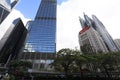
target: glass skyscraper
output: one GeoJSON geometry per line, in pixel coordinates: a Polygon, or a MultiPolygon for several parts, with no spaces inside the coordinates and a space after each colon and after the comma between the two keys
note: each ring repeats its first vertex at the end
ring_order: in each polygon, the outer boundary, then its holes
{"type": "MultiPolygon", "coordinates": [[[[17,59],[20,54],[24,43],[26,38],[27,32],[27,30],[24,25],[21,19],[20,18],[16,18],[18,19],[15,19],[7,30],[4,35],[0,41],[0,66],[4,66],[8,64],[10,60],[12,60],[17,59]]],[[[7,25],[3,27],[9,26],[7,25]]]]}
{"type": "Polygon", "coordinates": [[[2,22],[7,16],[10,12],[11,10],[10,0],[0,0],[0,25],[2,22]]]}
{"type": "Polygon", "coordinates": [[[0,0],[0,25],[2,22],[8,15],[11,11],[12,8],[17,4],[19,0],[13,0],[13,2],[10,1],[12,0],[0,0]]]}
{"type": "Polygon", "coordinates": [[[80,22],[83,30],[86,26],[91,27],[98,32],[106,45],[107,48],[109,52],[115,52],[120,51],[120,49],[117,47],[112,38],[106,29],[102,22],[94,15],[92,15],[92,19],[90,18],[85,14],[84,15],[85,20],[84,21],[81,17],[80,20],[80,22]]]}
{"type": "Polygon", "coordinates": [[[40,5],[36,16],[34,21],[32,21],[28,22],[28,26],[27,24],[28,29],[29,33],[28,31],[28,36],[26,42],[24,51],[24,55],[28,55],[32,56],[32,57],[25,56],[27,57],[24,58],[28,57],[26,58],[30,60],[33,62],[33,69],[39,69],[39,67],[41,68],[45,67],[43,68],[48,67],[46,66],[54,60],[50,60],[49,58],[55,54],[56,50],[56,10],[57,0],[41,0],[41,4],[40,5]],[[34,55],[38,57],[36,58],[35,56],[33,59],[33,54],[34,55]]]}

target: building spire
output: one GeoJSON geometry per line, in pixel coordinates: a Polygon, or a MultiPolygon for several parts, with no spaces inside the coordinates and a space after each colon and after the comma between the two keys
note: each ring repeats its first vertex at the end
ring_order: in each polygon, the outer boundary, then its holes
{"type": "Polygon", "coordinates": [[[79,20],[82,27],[83,29],[85,26],[85,22],[79,15],[79,20]]]}

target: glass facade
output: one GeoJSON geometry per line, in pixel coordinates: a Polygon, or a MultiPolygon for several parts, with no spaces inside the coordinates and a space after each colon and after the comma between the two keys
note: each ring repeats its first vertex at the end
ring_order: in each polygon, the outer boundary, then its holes
{"type": "Polygon", "coordinates": [[[13,1],[11,4],[11,0],[0,0],[0,25],[6,17],[7,17],[11,10],[17,3],[19,0],[13,1]]]}
{"type": "Polygon", "coordinates": [[[117,47],[112,38],[106,29],[102,22],[94,15],[92,15],[92,19],[90,18],[85,14],[84,15],[85,20],[84,21],[81,17],[80,20],[80,21],[82,28],[85,28],[87,26],[91,27],[98,32],[106,45],[107,48],[109,52],[116,52],[120,51],[120,49],[117,47]]]}
{"type": "Polygon", "coordinates": [[[19,0],[15,0],[11,2],[11,8],[12,8],[17,4],[19,0]]]}
{"type": "Polygon", "coordinates": [[[108,48],[109,51],[112,52],[116,52],[120,51],[118,47],[116,45],[113,39],[106,29],[105,27],[99,19],[94,15],[92,15],[92,17],[96,27],[96,31],[98,31],[98,32],[101,36],[105,43],[108,48]]]}
{"type": "Polygon", "coordinates": [[[5,19],[10,12],[11,8],[10,4],[10,0],[0,0],[0,23],[5,19]]]}
{"type": "Polygon", "coordinates": [[[15,19],[4,35],[0,41],[0,65],[2,63],[3,64],[7,64],[8,61],[18,58],[19,54],[20,53],[26,37],[27,33],[27,29],[25,28],[23,23],[21,19],[19,18],[17,19],[15,19]]]}
{"type": "Polygon", "coordinates": [[[28,34],[25,46],[24,52],[21,57],[23,58],[21,59],[29,60],[33,63],[32,70],[34,71],[38,70],[37,71],[41,70],[39,71],[49,71],[53,69],[48,65],[52,62],[53,62],[54,55],[56,51],[56,12],[57,0],[41,0],[41,4],[40,5],[36,16],[34,21],[29,21],[27,25],[28,30],[28,34]]]}
{"type": "Polygon", "coordinates": [[[3,6],[5,6],[3,7],[9,10],[11,9],[11,1],[9,0],[0,0],[0,5],[3,6]]]}
{"type": "Polygon", "coordinates": [[[36,16],[34,21],[28,23],[28,26],[27,24],[29,32],[28,37],[26,44],[25,49],[26,50],[29,52],[40,52],[45,53],[43,52],[48,53],[55,53],[56,49],[56,5],[57,3],[56,2],[58,1],[54,0],[42,0],[36,16]]]}
{"type": "Polygon", "coordinates": [[[6,17],[7,17],[10,12],[9,11],[4,9],[4,8],[0,6],[0,25],[6,17]]]}

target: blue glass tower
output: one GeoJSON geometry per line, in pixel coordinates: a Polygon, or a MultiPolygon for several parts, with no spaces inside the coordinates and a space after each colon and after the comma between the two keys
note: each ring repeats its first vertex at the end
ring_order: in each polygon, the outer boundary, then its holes
{"type": "Polygon", "coordinates": [[[38,69],[38,67],[44,66],[44,67],[52,61],[52,60],[49,59],[51,55],[52,57],[54,53],[55,55],[56,49],[56,10],[57,0],[41,0],[41,4],[40,5],[36,16],[34,21],[32,21],[28,22],[28,25],[27,25],[29,33],[28,32],[28,36],[25,47],[24,52],[26,52],[26,54],[34,53],[34,55],[37,55],[37,59],[35,56],[34,61],[33,60],[33,59],[30,58],[32,57],[30,57],[26,59],[30,59],[34,62],[33,63],[33,67],[34,69],[38,69]],[[41,57],[38,57],[39,56],[41,57]]]}

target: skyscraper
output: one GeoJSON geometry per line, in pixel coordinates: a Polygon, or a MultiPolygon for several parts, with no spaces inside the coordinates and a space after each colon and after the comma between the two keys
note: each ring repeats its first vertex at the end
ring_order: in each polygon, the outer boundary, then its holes
{"type": "Polygon", "coordinates": [[[104,52],[108,52],[107,48],[104,42],[98,32],[91,27],[85,26],[87,27],[85,27],[80,31],[79,36],[79,41],[81,49],[81,51],[85,54],[91,54],[104,52]]]}
{"type": "Polygon", "coordinates": [[[95,24],[96,28],[95,28],[98,33],[100,34],[103,39],[105,43],[108,47],[108,50],[111,52],[115,52],[120,51],[120,50],[116,45],[113,39],[106,29],[105,27],[99,19],[94,15],[92,15],[93,20],[95,24]]]}
{"type": "Polygon", "coordinates": [[[13,0],[15,1],[11,2],[11,9],[17,4],[19,0],[13,0]]]}
{"type": "Polygon", "coordinates": [[[19,0],[14,0],[11,4],[11,0],[0,0],[0,25],[1,23],[8,15],[11,11],[14,6],[16,5],[19,0]]]}
{"type": "Polygon", "coordinates": [[[120,49],[120,39],[115,39],[114,41],[118,48],[120,49]]]}
{"type": "Polygon", "coordinates": [[[17,19],[15,19],[9,28],[4,35],[0,41],[0,64],[6,64],[11,60],[13,60],[17,58],[22,49],[23,45],[24,42],[27,34],[27,30],[24,25],[21,19],[19,18],[17,19]]]}
{"type": "Polygon", "coordinates": [[[36,16],[34,21],[32,21],[28,22],[28,31],[29,31],[25,47],[24,51],[24,55],[35,55],[35,58],[26,56],[25,59],[26,57],[33,62],[33,69],[36,70],[43,70],[48,69],[48,64],[52,62],[53,60],[50,59],[54,56],[54,55],[56,51],[56,10],[57,0],[41,0],[41,4],[40,5],[36,16]]]}
{"type": "Polygon", "coordinates": [[[105,27],[99,19],[94,15],[92,15],[92,19],[90,18],[85,14],[84,15],[85,20],[84,21],[81,17],[80,20],[80,21],[82,28],[85,28],[87,26],[91,27],[98,32],[101,37],[103,40],[108,50],[108,51],[113,52],[115,52],[120,51],[120,49],[117,47],[112,38],[108,32],[105,27]]]}

